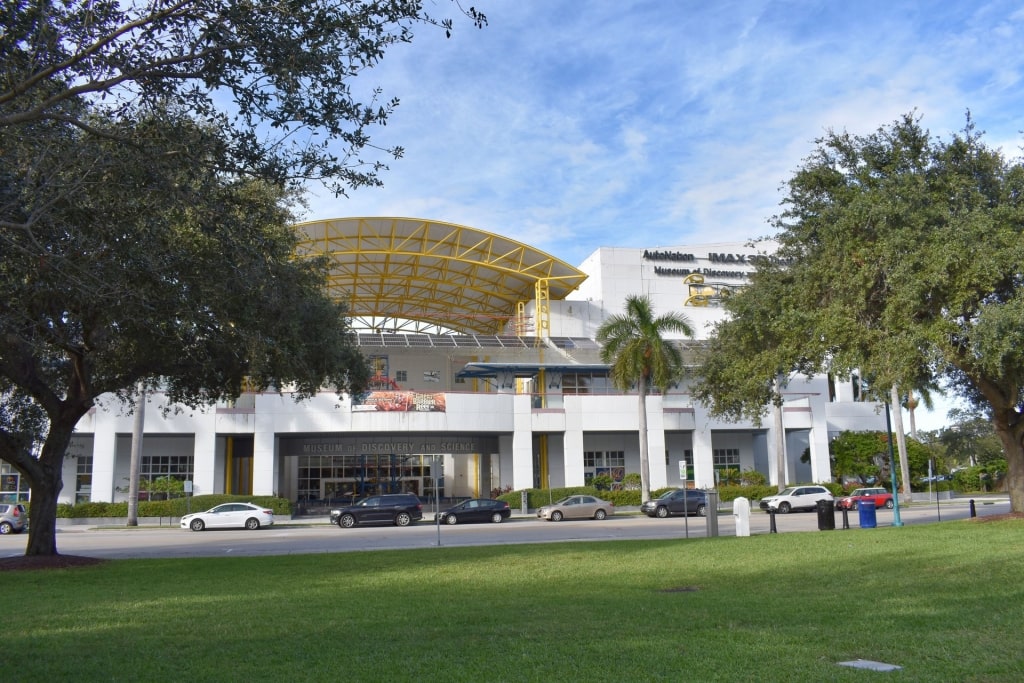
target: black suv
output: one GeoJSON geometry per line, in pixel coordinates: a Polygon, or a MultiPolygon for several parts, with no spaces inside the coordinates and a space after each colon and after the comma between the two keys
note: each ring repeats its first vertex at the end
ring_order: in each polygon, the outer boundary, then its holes
{"type": "Polygon", "coordinates": [[[665,518],[674,515],[691,515],[706,516],[708,504],[707,492],[699,489],[677,489],[664,493],[661,497],[643,503],[640,511],[651,517],[665,518]]]}
{"type": "Polygon", "coordinates": [[[422,505],[418,497],[410,493],[404,494],[386,494],[370,496],[349,506],[331,510],[330,519],[332,524],[336,523],[339,527],[350,528],[358,524],[371,523],[391,523],[398,526],[405,526],[422,519],[422,505]]]}

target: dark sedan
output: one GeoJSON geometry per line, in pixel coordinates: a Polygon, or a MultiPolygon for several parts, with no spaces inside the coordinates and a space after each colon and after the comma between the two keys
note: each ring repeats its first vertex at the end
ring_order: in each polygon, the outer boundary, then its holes
{"type": "Polygon", "coordinates": [[[441,523],[450,524],[484,522],[499,523],[511,516],[511,509],[507,502],[491,499],[469,499],[453,507],[438,513],[437,518],[441,523]]]}
{"type": "Polygon", "coordinates": [[[641,507],[641,512],[650,517],[664,518],[676,515],[688,515],[707,516],[708,498],[706,491],[699,489],[677,489],[666,492],[659,498],[644,502],[641,507]]]}

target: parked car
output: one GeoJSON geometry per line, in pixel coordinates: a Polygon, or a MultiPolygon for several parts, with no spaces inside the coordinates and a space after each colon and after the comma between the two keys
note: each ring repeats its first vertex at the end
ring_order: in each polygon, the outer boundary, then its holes
{"type": "Polygon", "coordinates": [[[706,491],[699,489],[676,489],[662,494],[659,498],[644,502],[639,510],[650,517],[664,518],[676,515],[691,515],[706,516],[708,505],[708,496],[706,491]]]}
{"type": "Polygon", "coordinates": [[[836,509],[856,510],[858,507],[859,502],[865,500],[873,500],[876,508],[885,507],[891,510],[894,506],[893,494],[882,487],[874,487],[870,488],[861,488],[853,490],[849,495],[836,499],[836,509]]]}
{"type": "Polygon", "coordinates": [[[266,507],[244,502],[235,502],[218,505],[206,511],[188,514],[182,517],[180,521],[180,527],[184,529],[190,529],[197,532],[205,529],[226,528],[241,528],[256,530],[264,526],[271,526],[274,522],[274,514],[272,509],[266,507]]]}
{"type": "Polygon", "coordinates": [[[422,503],[416,495],[409,493],[387,494],[369,496],[349,506],[330,510],[330,522],[344,528],[350,528],[358,524],[375,523],[389,523],[399,526],[407,526],[422,519],[422,503]]]}
{"type": "Polygon", "coordinates": [[[511,516],[511,508],[507,502],[493,499],[471,499],[438,513],[437,520],[442,523],[453,525],[459,523],[483,522],[500,523],[511,516]]]}
{"type": "Polygon", "coordinates": [[[27,528],[27,521],[28,519],[26,509],[23,504],[17,503],[0,503],[0,535],[13,534],[20,533],[27,528]]]}
{"type": "Polygon", "coordinates": [[[540,508],[536,512],[537,517],[551,521],[560,521],[564,519],[579,519],[590,518],[601,520],[614,513],[614,507],[613,503],[588,495],[572,495],[540,508]]]}
{"type": "Polygon", "coordinates": [[[818,502],[822,500],[833,501],[834,497],[826,487],[818,485],[788,487],[778,494],[761,499],[759,505],[762,510],[774,509],[783,514],[798,510],[815,510],[818,502]]]}

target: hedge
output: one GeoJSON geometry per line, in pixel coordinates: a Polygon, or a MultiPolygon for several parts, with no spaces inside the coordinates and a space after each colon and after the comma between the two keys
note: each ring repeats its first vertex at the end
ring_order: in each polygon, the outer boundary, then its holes
{"type": "MultiPolygon", "coordinates": [[[[180,517],[190,512],[204,511],[223,503],[232,502],[249,502],[271,508],[275,515],[290,516],[292,512],[290,500],[271,496],[245,496],[225,494],[207,494],[189,498],[183,497],[157,501],[139,501],[137,511],[138,517],[180,517]]],[[[124,518],[128,516],[128,502],[87,502],[75,504],[59,504],[57,510],[57,518],[124,518]]]]}
{"type": "MultiPolygon", "coordinates": [[[[641,503],[641,491],[636,489],[624,490],[601,490],[590,486],[544,489],[526,489],[528,509],[535,509],[571,495],[592,495],[611,502],[617,507],[639,507],[641,503]]],[[[730,502],[741,496],[749,499],[753,506],[762,498],[777,493],[777,488],[769,485],[731,485],[717,488],[721,502],[730,502]]],[[[507,502],[514,509],[521,509],[521,490],[501,494],[498,499],[507,502]]],[[[653,499],[668,491],[675,490],[675,487],[666,487],[650,492],[653,499]]]]}

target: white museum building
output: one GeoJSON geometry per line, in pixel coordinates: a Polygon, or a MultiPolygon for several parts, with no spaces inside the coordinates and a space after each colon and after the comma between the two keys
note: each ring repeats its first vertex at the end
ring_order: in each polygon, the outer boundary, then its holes
{"type": "MultiPolygon", "coordinates": [[[[755,259],[771,251],[771,244],[730,243],[598,249],[577,267],[515,240],[466,226],[414,218],[346,218],[300,223],[300,254],[328,254],[332,263],[328,293],[348,303],[361,351],[374,370],[371,391],[356,397],[324,391],[308,401],[296,402],[287,390],[243,394],[235,403],[167,411],[160,394],[151,395],[145,409],[140,476],[147,481],[167,477],[190,482],[192,494],[223,493],[282,496],[298,505],[375,492],[411,491],[424,498],[488,496],[494,491],[584,485],[593,475],[606,474],[616,480],[639,470],[639,398],[613,388],[593,337],[606,317],[622,313],[627,295],[649,295],[656,315],[674,311],[684,314],[695,328],[695,338],[677,340],[687,350],[708,337],[709,326],[722,317],[721,296],[746,285],[755,259]]],[[[774,484],[830,481],[828,441],[842,431],[885,430],[885,417],[876,404],[859,401],[851,381],[791,378],[782,410],[782,440],[770,415],[761,424],[720,422],[687,394],[686,383],[647,398],[647,416],[652,490],[668,486],[714,487],[720,469],[759,470],[774,484]]],[[[103,399],[78,425],[65,465],[61,502],[126,500],[134,417],[120,402],[103,399]]]]}

